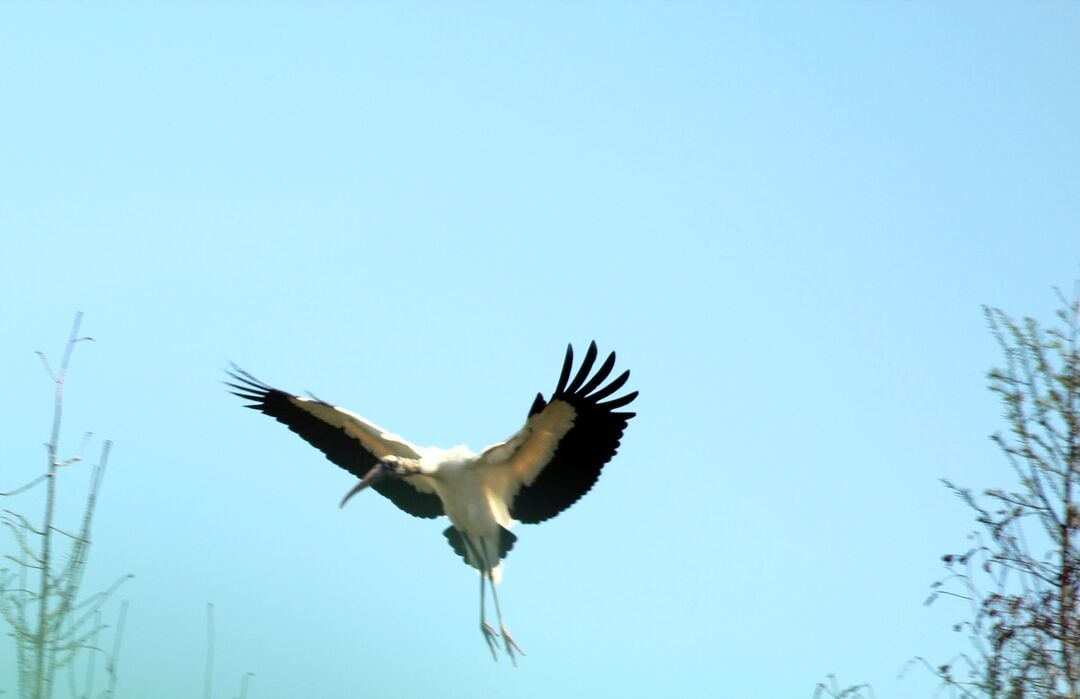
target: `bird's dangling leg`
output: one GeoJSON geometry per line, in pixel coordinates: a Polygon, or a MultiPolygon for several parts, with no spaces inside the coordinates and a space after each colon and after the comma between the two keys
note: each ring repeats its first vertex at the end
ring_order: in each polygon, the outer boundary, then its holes
{"type": "MultiPolygon", "coordinates": [[[[487,576],[481,567],[480,575],[480,627],[485,640],[493,656],[493,660],[498,661],[496,639],[498,635],[494,629],[486,620],[485,588],[487,576]]],[[[483,559],[479,554],[469,535],[463,534],[462,538],[468,548],[474,557],[481,566],[486,565],[483,559]]]]}
{"type": "Polygon", "coordinates": [[[486,575],[481,571],[480,580],[480,620],[481,630],[493,656],[493,660],[498,661],[496,642],[497,634],[493,627],[486,621],[485,614],[486,610],[485,595],[486,575]]]}
{"type": "MultiPolygon", "coordinates": [[[[524,652],[512,637],[509,632],[503,620],[497,594],[496,587],[492,572],[494,568],[488,564],[488,560],[486,556],[483,559],[487,572],[487,577],[490,583],[497,617],[505,649],[513,664],[516,668],[516,658],[514,654],[515,649],[518,653],[524,656],[524,652]]],[[[482,550],[486,553],[486,544],[482,538],[480,542],[482,550]]]]}

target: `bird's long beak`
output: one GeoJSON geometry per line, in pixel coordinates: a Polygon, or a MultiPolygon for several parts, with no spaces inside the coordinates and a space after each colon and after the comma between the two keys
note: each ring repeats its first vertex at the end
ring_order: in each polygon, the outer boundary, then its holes
{"type": "Polygon", "coordinates": [[[345,495],[339,506],[343,508],[348,501],[356,494],[386,477],[387,473],[382,463],[378,463],[372,467],[359,483],[345,495]]]}

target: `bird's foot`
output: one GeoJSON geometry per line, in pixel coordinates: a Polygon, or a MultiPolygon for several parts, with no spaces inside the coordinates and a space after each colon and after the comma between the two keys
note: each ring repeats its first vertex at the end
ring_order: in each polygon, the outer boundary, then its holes
{"type": "Polygon", "coordinates": [[[493,660],[497,662],[498,658],[497,653],[497,645],[496,640],[499,636],[491,625],[482,621],[481,624],[481,630],[493,656],[493,660]]]}
{"type": "Polygon", "coordinates": [[[524,652],[509,633],[505,625],[501,625],[501,629],[505,650],[516,668],[516,658],[513,651],[515,651],[524,657],[524,652]]]}

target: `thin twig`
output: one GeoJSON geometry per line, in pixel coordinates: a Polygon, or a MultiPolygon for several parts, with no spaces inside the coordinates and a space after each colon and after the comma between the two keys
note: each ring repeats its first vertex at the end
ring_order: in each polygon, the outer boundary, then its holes
{"type": "Polygon", "coordinates": [[[205,668],[204,689],[204,699],[211,699],[212,689],[213,662],[214,650],[214,634],[213,603],[208,602],[206,607],[207,619],[207,651],[205,668]]]}
{"type": "Polygon", "coordinates": [[[0,496],[8,497],[17,495],[30,489],[48,478],[48,473],[41,475],[24,485],[11,491],[5,492],[0,492],[0,496]]]}
{"type": "Polygon", "coordinates": [[[243,676],[241,680],[241,685],[240,692],[237,699],[246,699],[248,685],[250,678],[254,677],[256,673],[250,672],[246,672],[243,676]]]}
{"type": "Polygon", "coordinates": [[[109,675],[109,684],[104,696],[110,698],[114,697],[118,676],[117,670],[121,645],[128,607],[128,599],[122,601],[114,639],[113,648],[107,663],[107,671],[109,675]]]}

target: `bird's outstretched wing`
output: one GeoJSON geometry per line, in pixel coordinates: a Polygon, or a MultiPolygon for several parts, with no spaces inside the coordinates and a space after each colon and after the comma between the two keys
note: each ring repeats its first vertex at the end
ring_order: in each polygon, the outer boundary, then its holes
{"type": "MultiPolygon", "coordinates": [[[[265,384],[234,365],[228,374],[233,382],[225,382],[233,394],[251,402],[246,407],[258,410],[274,418],[324,453],[327,459],[362,479],[379,460],[391,455],[407,458],[419,458],[418,448],[397,435],[388,432],[352,412],[316,399],[289,394],[265,384]]],[[[402,510],[417,517],[433,518],[444,514],[440,499],[430,487],[415,478],[385,479],[373,485],[376,491],[389,499],[402,510]]]]}
{"type": "Polygon", "coordinates": [[[530,410],[526,425],[508,441],[488,447],[481,456],[490,477],[510,505],[509,512],[514,519],[524,523],[537,523],[553,517],[572,505],[594,485],[603,467],[615,454],[628,421],[636,413],[619,411],[639,395],[636,391],[606,401],[627,382],[630,372],[626,371],[605,384],[615,364],[615,352],[611,353],[597,370],[592,373],[598,352],[594,341],[589,347],[580,367],[571,380],[573,349],[568,345],[559,380],[549,402],[539,393],[530,410]]]}

